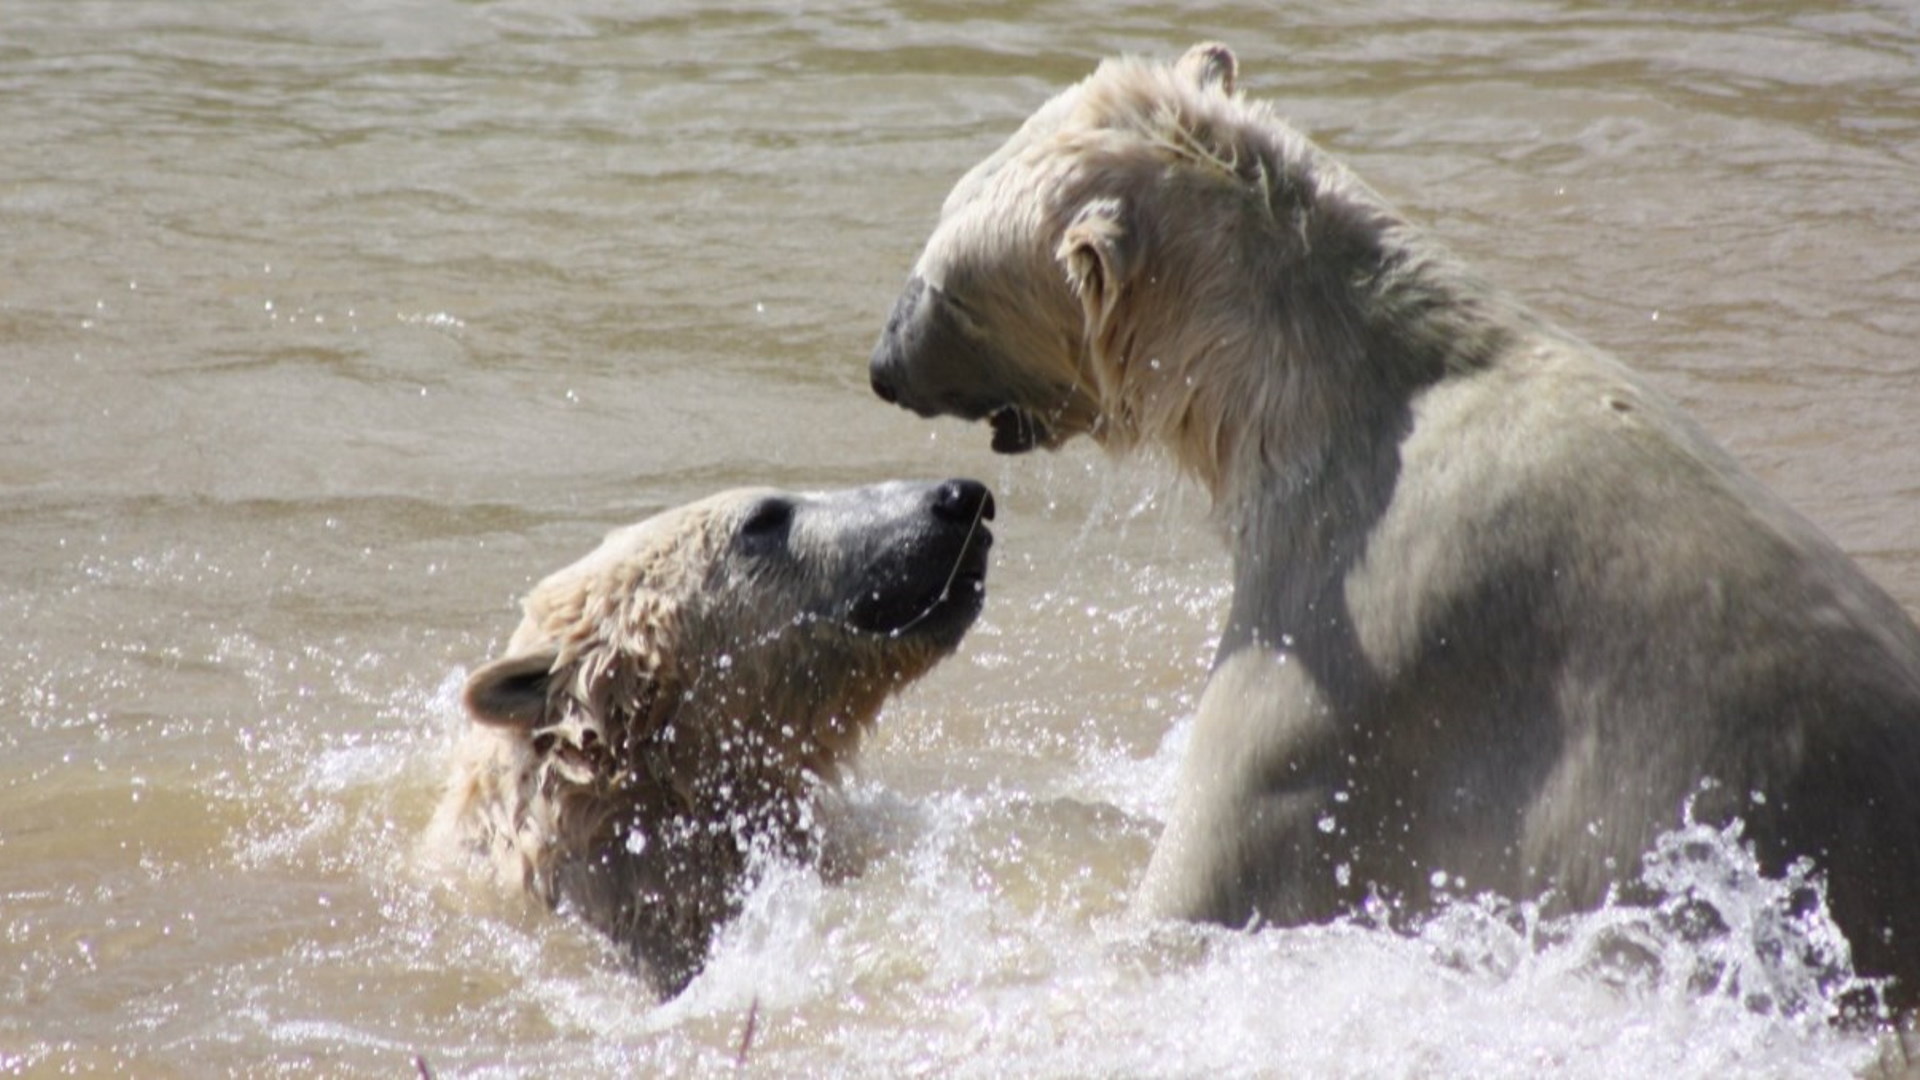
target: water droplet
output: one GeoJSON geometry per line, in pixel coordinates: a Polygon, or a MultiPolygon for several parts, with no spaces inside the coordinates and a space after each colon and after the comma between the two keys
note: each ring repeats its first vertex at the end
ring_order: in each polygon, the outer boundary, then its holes
{"type": "Polygon", "coordinates": [[[1325,834],[1329,834],[1333,833],[1336,827],[1336,822],[1333,816],[1329,814],[1323,815],[1317,820],[1316,824],[1319,830],[1325,834]]]}

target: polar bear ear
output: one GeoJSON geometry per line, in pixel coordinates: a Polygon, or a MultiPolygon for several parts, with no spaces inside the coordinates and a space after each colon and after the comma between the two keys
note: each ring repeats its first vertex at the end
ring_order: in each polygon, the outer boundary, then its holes
{"type": "Polygon", "coordinates": [[[476,722],[490,726],[529,729],[542,726],[546,718],[552,668],[559,657],[552,650],[505,658],[485,664],[468,678],[463,691],[463,702],[469,714],[476,722]]]}
{"type": "Polygon", "coordinates": [[[1104,197],[1091,200],[1079,209],[1065,230],[1055,253],[1065,272],[1069,286],[1081,301],[1091,330],[1099,329],[1110,317],[1131,269],[1131,245],[1124,219],[1124,206],[1118,198],[1104,197]]]}
{"type": "Polygon", "coordinates": [[[1226,45],[1215,42],[1206,42],[1192,47],[1176,62],[1175,71],[1189,79],[1202,90],[1216,90],[1229,96],[1235,92],[1237,72],[1237,58],[1226,45]]]}

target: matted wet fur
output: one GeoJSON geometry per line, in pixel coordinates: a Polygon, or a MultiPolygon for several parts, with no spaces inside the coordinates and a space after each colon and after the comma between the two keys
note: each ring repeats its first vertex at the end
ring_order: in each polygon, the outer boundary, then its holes
{"type": "Polygon", "coordinates": [[[893,483],[816,496],[757,489],[726,492],[612,533],[594,553],[536,585],[503,656],[471,674],[463,696],[471,719],[429,836],[442,849],[470,852],[495,879],[585,919],[620,943],[663,997],[678,993],[701,968],[716,929],[736,913],[754,858],[816,856],[813,799],[838,776],[887,697],[923,674],[956,647],[982,606],[993,503],[986,488],[969,480],[935,484],[893,483]]]}
{"type": "Polygon", "coordinates": [[[1743,819],[1766,867],[1814,859],[1861,974],[1898,976],[1893,1000],[1912,1004],[1920,990],[1920,633],[1907,613],[1812,526],[1751,478],[1664,395],[1610,356],[1546,322],[1469,271],[1268,107],[1237,92],[1234,55],[1204,44],[1173,64],[1118,58],[1040,108],[1008,142],[958,182],[882,334],[870,366],[877,394],[919,412],[990,420],[996,450],[1053,447],[1082,432],[1115,449],[1155,445],[1209,490],[1234,560],[1234,599],[1193,730],[1176,803],[1138,894],[1144,912],[1240,925],[1329,920],[1376,891],[1419,911],[1438,872],[1458,888],[1595,906],[1692,802],[1698,820],[1743,819]]]}

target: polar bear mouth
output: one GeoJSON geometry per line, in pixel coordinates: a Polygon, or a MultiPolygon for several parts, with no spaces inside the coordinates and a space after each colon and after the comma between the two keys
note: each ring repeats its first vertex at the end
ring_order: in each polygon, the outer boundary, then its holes
{"type": "Polygon", "coordinates": [[[991,411],[987,418],[992,430],[991,448],[994,452],[1011,455],[1029,452],[1037,447],[1052,444],[1052,432],[1046,422],[1030,411],[1013,405],[1007,405],[991,411]]]}
{"type": "Polygon", "coordinates": [[[913,573],[911,582],[896,580],[891,586],[871,589],[849,611],[848,624],[857,630],[893,638],[928,636],[955,645],[984,607],[989,550],[994,538],[984,522],[993,515],[990,498],[981,508],[945,558],[918,561],[920,570],[913,573]]]}
{"type": "Polygon", "coordinates": [[[880,622],[895,624],[873,626],[874,631],[896,638],[912,634],[925,634],[941,637],[955,637],[969,627],[984,606],[987,568],[986,550],[991,542],[991,534],[982,528],[975,539],[968,543],[945,580],[938,588],[927,591],[909,603],[894,608],[892,614],[904,618],[883,618],[880,622]]]}

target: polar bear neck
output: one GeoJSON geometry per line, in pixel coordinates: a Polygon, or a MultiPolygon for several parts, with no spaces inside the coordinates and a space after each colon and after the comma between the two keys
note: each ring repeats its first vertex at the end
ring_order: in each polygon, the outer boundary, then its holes
{"type": "Polygon", "coordinates": [[[1370,187],[1261,102],[1153,78],[1151,71],[1121,65],[1096,75],[1081,93],[1082,131],[1054,136],[1048,157],[1062,169],[1059,206],[1070,208],[1105,202],[1126,208],[1125,290],[1108,318],[1090,320],[1086,344],[1088,377],[1104,414],[1095,434],[1113,450],[1156,442],[1209,490],[1227,523],[1247,521],[1246,500],[1339,489],[1330,464],[1375,456],[1366,447],[1396,442],[1411,399],[1444,376],[1484,366],[1536,320],[1413,226],[1370,187]]]}
{"type": "MultiPolygon", "coordinates": [[[[1417,402],[1430,387],[1484,369],[1527,340],[1558,334],[1415,227],[1337,161],[1276,120],[1243,135],[1240,152],[1259,198],[1238,222],[1237,263],[1248,271],[1237,305],[1253,314],[1251,329],[1237,336],[1205,335],[1196,349],[1176,350],[1189,374],[1229,372],[1225,390],[1190,395],[1188,428],[1210,434],[1202,443],[1173,444],[1175,456],[1208,487],[1235,559],[1236,598],[1260,598],[1257,606],[1236,604],[1220,647],[1222,657],[1249,642],[1279,647],[1285,639],[1313,637],[1329,651],[1344,652],[1346,634],[1327,621],[1341,609],[1339,589],[1392,495],[1417,402]]],[[[1328,669],[1356,669],[1329,658],[1328,669]]]]}
{"type": "Polygon", "coordinates": [[[1411,405],[1424,390],[1445,378],[1483,368],[1527,332],[1517,304],[1475,276],[1355,182],[1325,184],[1274,221],[1260,253],[1243,261],[1255,269],[1246,286],[1246,305],[1259,313],[1250,331],[1231,336],[1217,333],[1161,351],[1181,358],[1188,388],[1228,373],[1225,387],[1212,393],[1188,392],[1181,430],[1206,436],[1173,444],[1175,456],[1209,489],[1224,521],[1245,523],[1258,515],[1248,501],[1293,505],[1307,499],[1322,517],[1353,500],[1353,489],[1374,490],[1369,478],[1339,474],[1378,469],[1379,458],[1405,435],[1411,405]]]}

